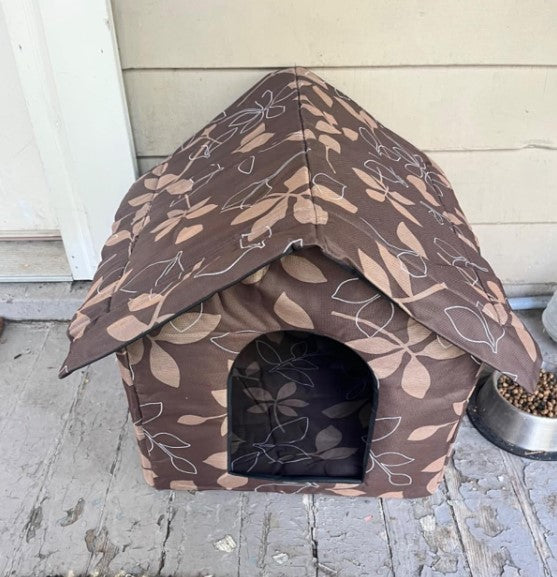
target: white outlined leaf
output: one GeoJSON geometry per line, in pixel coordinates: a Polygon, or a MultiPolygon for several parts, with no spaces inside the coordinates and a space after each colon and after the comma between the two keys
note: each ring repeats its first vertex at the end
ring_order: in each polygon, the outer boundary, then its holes
{"type": "Polygon", "coordinates": [[[390,436],[397,430],[400,425],[401,421],[401,417],[379,417],[375,421],[373,436],[372,442],[377,442],[382,440],[390,436]]]}
{"type": "Polygon", "coordinates": [[[266,341],[259,339],[257,339],[255,343],[257,351],[261,359],[267,363],[271,365],[279,365],[282,361],[281,357],[274,347],[266,341]]]}

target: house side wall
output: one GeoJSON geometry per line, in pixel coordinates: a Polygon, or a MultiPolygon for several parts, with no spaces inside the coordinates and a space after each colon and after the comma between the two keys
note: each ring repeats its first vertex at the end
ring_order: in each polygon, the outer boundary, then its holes
{"type": "MultiPolygon", "coordinates": [[[[194,310],[189,311],[127,347],[127,355],[123,360],[123,376],[128,393],[132,382],[134,394],[130,398],[148,478],[157,488],[194,489],[230,489],[293,492],[330,492],[339,494],[402,497],[417,497],[432,493],[440,481],[446,458],[472,388],[477,365],[468,354],[442,340],[418,323],[367,284],[326,258],[316,249],[305,249],[271,264],[238,284],[216,294],[194,310]],[[369,363],[379,382],[377,414],[365,482],[358,485],[299,483],[280,484],[226,474],[227,386],[228,373],[237,354],[260,333],[295,329],[313,331],[347,344],[369,363]]],[[[303,388],[303,376],[296,385],[303,388]]]]}
{"type": "Polygon", "coordinates": [[[119,0],[113,2],[119,47],[140,169],[145,172],[263,76],[267,70],[296,64],[307,66],[354,99],[387,126],[427,152],[447,173],[480,241],[483,252],[512,295],[547,292],[556,280],[557,254],[546,249],[557,244],[557,214],[553,189],[557,174],[557,118],[553,111],[557,93],[557,38],[550,26],[557,16],[556,3],[512,0],[491,2],[398,2],[380,3],[356,0],[341,7],[333,0],[297,2],[259,2],[252,0],[201,3],[181,0],[169,0],[162,6],[147,0],[119,0]]]}

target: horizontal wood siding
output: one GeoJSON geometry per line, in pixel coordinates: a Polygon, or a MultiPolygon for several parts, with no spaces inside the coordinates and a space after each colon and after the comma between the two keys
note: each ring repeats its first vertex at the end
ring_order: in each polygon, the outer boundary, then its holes
{"type": "Polygon", "coordinates": [[[557,64],[556,3],[551,0],[443,0],[391,0],[384,2],[365,0],[238,0],[210,0],[203,2],[195,0],[115,0],[114,4],[123,68],[199,68],[276,67],[297,64],[307,66],[344,66],[438,64],[557,64]]]}
{"type": "Polygon", "coordinates": [[[557,17],[557,2],[529,0],[467,1],[397,0],[387,3],[356,0],[340,5],[333,0],[251,0],[195,2],[191,0],[115,0],[113,4],[123,71],[140,170],[150,169],[270,70],[295,64],[313,67],[318,74],[357,101],[381,122],[429,153],[448,176],[490,262],[513,293],[536,292],[557,280],[557,228],[557,114],[557,35],[553,30],[557,17]]]}
{"type": "MultiPolygon", "coordinates": [[[[557,115],[554,110],[557,99],[557,68],[435,68],[325,68],[318,70],[319,75],[352,98],[384,124],[414,144],[426,150],[513,149],[531,146],[557,148],[557,115]]],[[[141,156],[168,154],[189,135],[204,125],[261,78],[266,71],[255,70],[171,70],[127,71],[124,75],[132,121],[135,131],[137,153],[141,156]]]]}

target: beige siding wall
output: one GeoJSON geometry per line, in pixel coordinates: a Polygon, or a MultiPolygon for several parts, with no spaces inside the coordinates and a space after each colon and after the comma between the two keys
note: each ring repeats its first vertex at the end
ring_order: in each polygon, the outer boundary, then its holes
{"type": "Polygon", "coordinates": [[[267,70],[297,64],[309,67],[357,101],[383,123],[429,153],[447,173],[481,243],[482,250],[513,295],[547,291],[557,280],[557,93],[557,3],[552,1],[514,0],[445,0],[392,0],[380,3],[367,0],[209,0],[203,3],[192,0],[112,0],[125,83],[140,168],[146,171],[258,80],[267,70]]]}

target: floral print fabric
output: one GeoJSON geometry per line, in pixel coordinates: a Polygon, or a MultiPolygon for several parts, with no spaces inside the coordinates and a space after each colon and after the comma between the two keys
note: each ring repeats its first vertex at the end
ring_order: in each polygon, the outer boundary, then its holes
{"type": "Polygon", "coordinates": [[[423,325],[487,363],[509,373],[527,388],[534,385],[541,360],[538,348],[506,301],[500,282],[481,255],[474,236],[443,173],[423,153],[379,123],[345,95],[305,68],[290,68],[269,74],[168,158],[134,184],[120,206],[89,295],[70,325],[71,350],[61,370],[62,376],[119,348],[295,247],[318,245],[327,256],[354,269],[423,325]]]}
{"type": "MultiPolygon", "coordinates": [[[[117,352],[141,451],[145,476],[156,488],[197,489],[217,488],[413,497],[431,493],[437,485],[481,361],[508,373],[526,388],[533,388],[541,361],[539,349],[508,304],[499,280],[483,257],[446,177],[423,153],[378,122],[352,100],[305,68],[289,68],[269,74],[155,168],[136,182],[122,201],[89,294],[69,326],[70,352],[60,372],[61,377],[112,352],[117,352]],[[377,410],[362,483],[263,480],[229,473],[227,441],[229,435],[228,376],[237,357],[247,344],[271,332],[299,330],[324,335],[348,346],[368,364],[377,381],[377,410]]],[[[356,445],[342,443],[345,429],[332,425],[342,436],[330,429],[316,447],[317,431],[312,439],[314,453],[356,445]]],[[[296,400],[284,383],[272,393],[296,400]]],[[[269,444],[266,438],[255,440],[259,447],[269,444]]],[[[282,414],[290,419],[282,427],[300,417],[282,414]]]]}
{"type": "MultiPolygon", "coordinates": [[[[146,479],[158,489],[217,489],[295,492],[322,492],[351,495],[414,497],[427,495],[437,487],[469,395],[474,387],[479,364],[468,354],[455,347],[407,315],[387,297],[348,270],[334,263],[316,247],[291,253],[214,296],[129,345],[118,356],[140,444],[146,479]],[[356,484],[332,477],[328,482],[287,477],[284,481],[246,476],[255,456],[238,475],[230,474],[230,465],[239,457],[271,450],[253,427],[246,435],[232,423],[239,415],[231,386],[235,368],[255,369],[242,353],[250,343],[269,340],[278,331],[287,330],[323,335],[346,345],[368,365],[377,380],[376,398],[367,390],[340,390],[341,402],[321,397],[316,406],[287,403],[290,398],[310,403],[308,384],[314,383],[313,391],[328,385],[299,363],[282,368],[276,381],[263,383],[274,398],[281,397],[279,420],[285,430],[278,440],[296,443],[295,432],[305,433],[305,418],[317,423],[311,443],[298,448],[314,454],[331,442],[331,449],[362,447],[349,441],[347,423],[353,432],[371,411],[362,401],[366,397],[377,403],[371,439],[363,482],[356,484]],[[330,428],[322,440],[316,431],[330,428]],[[248,446],[252,438],[259,446],[252,450],[248,446]]],[[[257,390],[264,413],[246,413],[246,422],[259,428],[262,420],[273,412],[267,396],[257,390]]],[[[297,349],[289,356],[284,345],[274,348],[282,361],[302,356],[297,349]]],[[[338,462],[334,465],[350,465],[350,459],[338,462]]],[[[262,454],[261,464],[267,464],[262,454]]]]}

